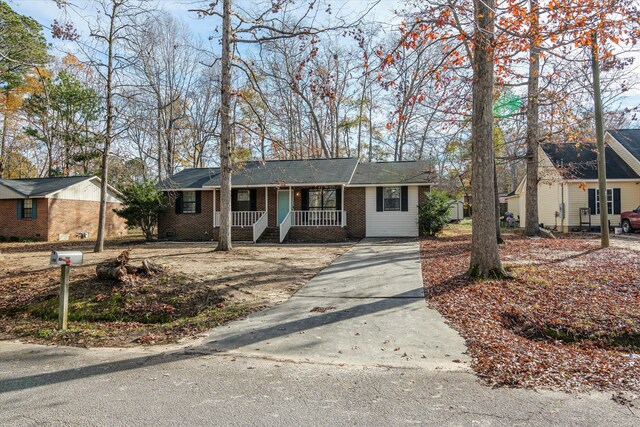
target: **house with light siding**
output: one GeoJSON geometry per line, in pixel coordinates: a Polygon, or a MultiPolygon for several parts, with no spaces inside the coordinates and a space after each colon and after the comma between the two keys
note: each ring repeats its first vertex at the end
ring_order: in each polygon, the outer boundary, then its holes
{"type": "MultiPolygon", "coordinates": [[[[90,238],[97,236],[100,198],[100,178],[93,176],[82,176],[78,177],[62,177],[19,179],[0,179],[0,240],[20,240],[25,239],[41,241],[59,241],[90,238]]],[[[109,186],[107,198],[107,213],[105,229],[105,237],[119,236],[126,233],[126,225],[123,219],[117,216],[112,210],[123,207],[116,190],[109,186]]]]}
{"type": "MultiPolygon", "coordinates": [[[[327,159],[256,161],[237,164],[232,172],[231,216],[233,240],[258,242],[309,241],[338,241],[368,237],[418,237],[418,208],[435,179],[429,163],[422,161],[364,163],[352,158],[327,159]]],[[[202,168],[183,170],[161,183],[160,187],[165,193],[168,207],[159,219],[159,238],[185,240],[217,240],[220,227],[220,168],[202,168]]]]}
{"type": "MultiPolygon", "coordinates": [[[[593,144],[568,144],[542,144],[539,149],[539,167],[538,208],[539,222],[546,228],[565,232],[583,230],[599,231],[600,218],[597,161],[597,147],[593,144]]],[[[637,208],[640,204],[640,130],[630,130],[625,129],[607,131],[605,153],[607,179],[607,205],[610,227],[620,227],[620,214],[637,208]]],[[[526,211],[526,177],[508,197],[508,209],[520,219],[520,226],[524,226],[526,211]]]]}

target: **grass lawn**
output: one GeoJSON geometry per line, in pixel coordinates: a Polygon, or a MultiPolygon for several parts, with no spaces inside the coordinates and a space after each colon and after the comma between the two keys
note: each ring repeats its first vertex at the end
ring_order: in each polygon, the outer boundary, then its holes
{"type": "Polygon", "coordinates": [[[600,250],[598,239],[591,236],[570,235],[559,239],[528,238],[514,233],[506,234],[506,244],[501,246],[502,263],[516,278],[511,280],[472,280],[464,274],[469,266],[471,234],[468,224],[450,226],[438,239],[424,238],[421,242],[424,284],[428,304],[440,312],[465,337],[476,373],[490,385],[555,388],[566,390],[615,390],[640,391],[640,241],[613,239],[611,248],[600,250]]]}
{"type": "MultiPolygon", "coordinates": [[[[106,251],[97,255],[91,252],[91,244],[87,247],[80,246],[85,253],[85,266],[71,268],[69,328],[65,333],[57,330],[59,282],[59,268],[48,268],[48,257],[52,244],[0,244],[2,260],[0,274],[0,339],[19,338],[28,342],[55,343],[78,346],[127,346],[143,344],[164,344],[195,336],[205,330],[286,300],[313,276],[349,248],[349,246],[297,245],[262,246],[258,245],[237,245],[231,253],[215,252],[213,243],[159,243],[111,242],[106,251]],[[131,247],[132,265],[139,265],[144,258],[165,267],[165,273],[156,277],[139,277],[130,282],[122,283],[95,279],[95,265],[101,261],[115,258],[126,247],[131,247]]],[[[64,245],[75,250],[78,245],[69,244],[64,245]]]]}

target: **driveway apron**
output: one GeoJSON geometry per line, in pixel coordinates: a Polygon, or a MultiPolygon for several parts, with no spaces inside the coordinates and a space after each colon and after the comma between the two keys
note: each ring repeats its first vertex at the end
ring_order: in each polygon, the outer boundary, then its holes
{"type": "Polygon", "coordinates": [[[365,239],[356,245],[311,280],[291,298],[282,304],[252,315],[247,318],[210,331],[203,344],[214,351],[294,361],[369,366],[380,366],[453,370],[467,370],[469,361],[463,339],[446,324],[438,312],[427,307],[424,297],[418,241],[414,239],[365,239]]]}

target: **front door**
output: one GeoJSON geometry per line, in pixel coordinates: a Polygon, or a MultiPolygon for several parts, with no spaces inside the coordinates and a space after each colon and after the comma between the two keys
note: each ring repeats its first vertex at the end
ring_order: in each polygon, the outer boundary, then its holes
{"type": "Polygon", "coordinates": [[[282,223],[286,216],[290,210],[290,193],[287,189],[287,191],[278,190],[278,197],[277,201],[278,207],[277,211],[278,213],[278,224],[282,223]]]}

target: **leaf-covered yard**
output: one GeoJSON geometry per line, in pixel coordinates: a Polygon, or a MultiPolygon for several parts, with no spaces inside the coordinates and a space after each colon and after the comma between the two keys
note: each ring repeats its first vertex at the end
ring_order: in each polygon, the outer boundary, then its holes
{"type": "Polygon", "coordinates": [[[611,248],[601,250],[597,239],[572,236],[554,240],[508,235],[501,251],[504,266],[514,275],[515,279],[478,281],[470,279],[464,274],[470,262],[470,230],[455,226],[438,239],[424,238],[421,243],[425,291],[428,304],[442,313],[446,318],[466,339],[476,373],[489,384],[528,387],[544,387],[568,390],[619,390],[640,391],[640,242],[614,240],[611,248]]]}
{"type": "Polygon", "coordinates": [[[96,279],[96,263],[115,258],[125,248],[120,244],[114,244],[103,253],[97,254],[77,243],[71,247],[85,250],[85,265],[70,269],[69,329],[64,332],[57,330],[58,301],[60,270],[48,267],[49,247],[41,244],[0,244],[1,256],[9,262],[0,263],[0,339],[20,338],[29,342],[54,343],[78,346],[123,346],[172,343],[261,309],[285,301],[312,277],[346,250],[350,246],[294,245],[267,246],[241,245],[229,253],[213,251],[213,243],[160,243],[131,245],[132,264],[139,265],[143,258],[165,267],[164,274],[152,277],[138,277],[125,283],[96,279]]]}

